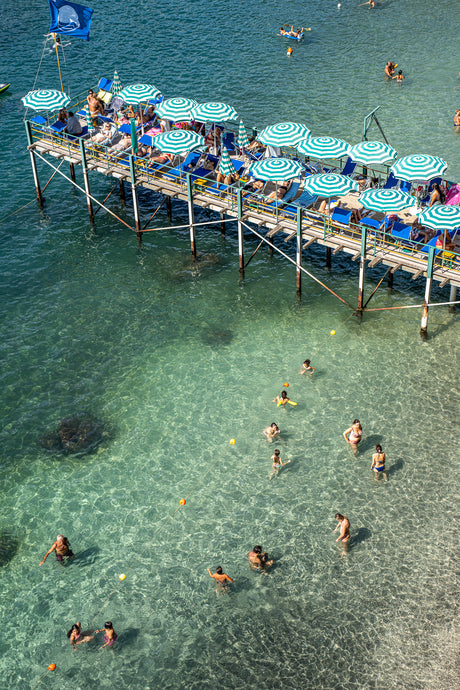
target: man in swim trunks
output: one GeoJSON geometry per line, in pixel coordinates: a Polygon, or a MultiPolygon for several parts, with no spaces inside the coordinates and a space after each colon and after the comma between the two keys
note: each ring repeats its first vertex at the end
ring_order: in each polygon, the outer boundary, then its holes
{"type": "Polygon", "coordinates": [[[350,523],[349,519],[341,514],[335,513],[335,519],[339,522],[335,529],[334,534],[340,528],[339,536],[336,540],[336,542],[341,541],[343,545],[348,542],[350,538],[350,523]]]}
{"type": "Polygon", "coordinates": [[[213,574],[209,568],[207,568],[207,571],[210,576],[216,580],[216,591],[218,592],[223,591],[227,591],[228,587],[228,582],[232,583],[234,580],[224,573],[221,566],[216,568],[216,573],[213,574]]]}
{"type": "Polygon", "coordinates": [[[275,562],[272,560],[268,560],[268,555],[266,552],[262,553],[262,547],[258,544],[254,549],[247,554],[251,568],[254,570],[260,571],[265,568],[271,567],[275,562]]]}
{"type": "Polygon", "coordinates": [[[61,534],[59,534],[55,541],[42,560],[39,564],[40,566],[43,564],[50,553],[55,550],[56,552],[56,559],[63,564],[64,557],[71,558],[75,557],[70,547],[68,539],[61,534]]]}
{"type": "Polygon", "coordinates": [[[385,66],[384,72],[387,79],[391,79],[393,76],[395,69],[394,63],[388,60],[385,66]]]}

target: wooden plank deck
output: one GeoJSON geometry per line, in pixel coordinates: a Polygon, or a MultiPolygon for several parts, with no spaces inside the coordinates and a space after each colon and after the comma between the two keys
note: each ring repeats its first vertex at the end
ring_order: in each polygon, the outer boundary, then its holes
{"type": "MultiPolygon", "coordinates": [[[[308,217],[304,217],[302,223],[302,249],[306,249],[314,243],[331,248],[333,254],[342,252],[351,256],[353,261],[360,257],[361,238],[359,228],[353,232],[340,225],[329,226],[325,231],[323,218],[310,211],[308,217]]],[[[369,237],[367,246],[366,259],[370,268],[380,264],[391,268],[392,273],[401,270],[411,274],[414,279],[422,275],[426,276],[427,256],[382,241],[376,242],[368,232],[369,237]]],[[[282,212],[269,211],[260,204],[244,202],[242,219],[244,223],[268,229],[264,236],[271,241],[275,235],[283,235],[286,243],[296,238],[296,220],[282,216],[282,212]]],[[[149,174],[136,170],[136,181],[138,185],[183,201],[188,199],[185,179],[174,181],[163,176],[159,170],[149,174]]],[[[194,184],[193,204],[237,219],[238,214],[235,200],[227,195],[214,195],[206,192],[206,184],[201,185],[194,184]]],[[[39,153],[49,155],[60,160],[65,160],[76,165],[81,165],[80,149],[69,146],[64,140],[61,145],[50,138],[35,138],[32,148],[39,153]]],[[[129,166],[112,159],[108,160],[93,155],[89,147],[86,151],[88,169],[121,180],[130,180],[129,166]]],[[[460,287],[460,262],[452,266],[435,262],[433,278],[443,286],[448,284],[460,287]]]]}

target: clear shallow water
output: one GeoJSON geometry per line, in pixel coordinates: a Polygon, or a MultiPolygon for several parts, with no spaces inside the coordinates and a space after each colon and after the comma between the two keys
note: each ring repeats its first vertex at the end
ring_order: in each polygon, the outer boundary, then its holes
{"type": "MultiPolygon", "coordinates": [[[[223,241],[217,227],[198,232],[198,249],[205,254],[197,267],[190,263],[187,231],[150,233],[139,251],[131,235],[99,212],[94,233],[89,229],[84,201],[56,178],[50,186],[43,214],[32,205],[2,224],[2,385],[1,389],[2,593],[1,683],[6,687],[33,687],[52,661],[59,666],[45,681],[47,687],[246,687],[257,682],[273,688],[455,688],[455,627],[458,557],[454,518],[458,494],[455,422],[458,409],[458,317],[441,308],[430,310],[428,343],[418,341],[420,310],[373,313],[359,325],[342,305],[306,279],[301,303],[295,297],[295,272],[284,260],[260,250],[240,284],[234,232],[223,241]],[[79,458],[50,455],[39,444],[39,438],[63,417],[88,412],[104,423],[107,434],[96,453],[79,458]],[[71,654],[65,632],[77,618],[88,628],[111,618],[119,635],[119,647],[101,652],[89,645],[71,654]],[[260,433],[274,419],[282,429],[281,455],[293,461],[276,480],[269,482],[271,447],[260,433]],[[79,558],[65,570],[50,557],[41,569],[37,565],[59,530],[68,535],[79,558]],[[275,556],[276,567],[266,578],[248,570],[245,553],[259,542],[275,556]],[[332,532],[336,510],[351,517],[353,541],[347,557],[341,557],[332,532]],[[357,415],[364,425],[364,438],[358,459],[351,458],[340,434],[357,415]],[[374,443],[381,442],[388,455],[389,484],[375,483],[369,470],[374,443]],[[217,598],[206,568],[220,565],[236,580],[229,595],[217,598]],[[286,380],[296,408],[279,411],[271,401],[286,380]],[[312,355],[317,371],[311,381],[297,375],[302,359],[312,355]],[[184,507],[167,524],[179,501],[201,482],[184,507]]],[[[150,78],[168,93],[227,99],[241,111],[248,125],[263,125],[281,119],[305,119],[315,133],[332,133],[358,141],[363,116],[379,102],[398,103],[397,123],[381,118],[391,142],[403,153],[420,150],[444,155],[458,176],[451,123],[458,69],[451,57],[443,59],[444,88],[437,63],[419,82],[415,74],[431,64],[435,42],[450,38],[449,3],[443,4],[431,34],[425,32],[432,8],[419,2],[416,17],[390,2],[374,13],[332,5],[286,3],[281,13],[272,2],[246,5],[244,18],[235,3],[197,2],[152,9],[150,3],[98,3],[92,43],[74,45],[73,60],[85,62],[88,83],[118,67],[123,80],[150,78]],[[271,30],[291,17],[315,28],[289,62],[271,30]],[[401,89],[380,79],[386,58],[395,57],[409,77],[401,89]],[[270,79],[299,86],[274,103],[270,79]],[[195,35],[208,14],[220,29],[195,35]],[[152,26],[152,42],[138,47],[148,23],[152,26]],[[423,100],[423,115],[414,124],[413,111],[423,100]],[[436,122],[428,141],[422,122],[436,122]],[[236,31],[244,19],[253,37],[236,31]]],[[[13,65],[4,35],[0,60],[14,86],[1,103],[3,216],[33,197],[31,174],[21,147],[24,170],[11,162],[22,135],[20,97],[30,88],[42,36],[26,35],[42,6],[34,2],[15,29],[24,57],[13,65]]],[[[306,266],[354,305],[357,298],[357,266],[336,256],[329,274],[324,268],[324,252],[317,247],[305,254],[306,266]]],[[[424,285],[396,273],[394,293],[377,292],[373,306],[421,303],[424,285]]],[[[159,202],[156,196],[141,195],[145,221],[159,202]]],[[[111,182],[94,177],[91,188],[103,199],[111,182]]],[[[367,272],[367,295],[382,276],[382,268],[367,272]]],[[[176,202],[172,222],[185,222],[186,209],[176,202]]],[[[448,290],[434,290],[436,302],[448,298],[448,290]]],[[[72,75],[73,88],[80,88],[77,74],[72,75]]],[[[256,244],[247,237],[247,255],[256,244]]],[[[115,196],[113,210],[123,212],[115,196]]]]}

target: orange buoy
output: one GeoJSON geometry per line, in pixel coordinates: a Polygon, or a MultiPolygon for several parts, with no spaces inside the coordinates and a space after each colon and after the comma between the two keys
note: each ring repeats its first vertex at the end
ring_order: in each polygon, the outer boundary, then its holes
{"type": "Polygon", "coordinates": [[[293,51],[292,47],[289,46],[287,51],[287,55],[292,55],[293,51]]]}
{"type": "Polygon", "coordinates": [[[283,386],[287,388],[288,386],[289,388],[289,383],[284,383],[283,386]]]}
{"type": "Polygon", "coordinates": [[[53,663],[48,666],[48,670],[51,670],[52,671],[56,669],[56,664],[53,663]]]}
{"type": "Polygon", "coordinates": [[[184,499],[180,499],[180,505],[184,505],[186,504],[186,500],[184,499]]]}

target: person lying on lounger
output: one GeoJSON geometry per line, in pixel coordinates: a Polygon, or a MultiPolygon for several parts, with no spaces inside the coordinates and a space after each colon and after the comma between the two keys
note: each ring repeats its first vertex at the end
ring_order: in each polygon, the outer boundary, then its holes
{"type": "Polygon", "coordinates": [[[104,122],[104,123],[100,131],[91,138],[92,143],[101,143],[109,139],[111,139],[115,132],[115,126],[108,122],[104,122]]]}
{"type": "Polygon", "coordinates": [[[287,182],[283,182],[282,184],[277,186],[277,187],[272,193],[267,196],[267,199],[272,200],[282,200],[285,195],[290,188],[292,184],[292,180],[287,182]]]}
{"type": "Polygon", "coordinates": [[[131,138],[129,134],[125,133],[117,144],[114,144],[111,148],[112,151],[122,151],[128,148],[131,144],[131,138]]]}
{"type": "Polygon", "coordinates": [[[235,173],[228,175],[223,175],[222,173],[218,172],[216,180],[217,184],[224,184],[228,186],[229,186],[236,183],[239,179],[239,174],[235,173]]]}
{"type": "Polygon", "coordinates": [[[244,197],[253,193],[261,193],[265,185],[265,182],[256,179],[252,179],[245,185],[243,195],[244,197]]]}

